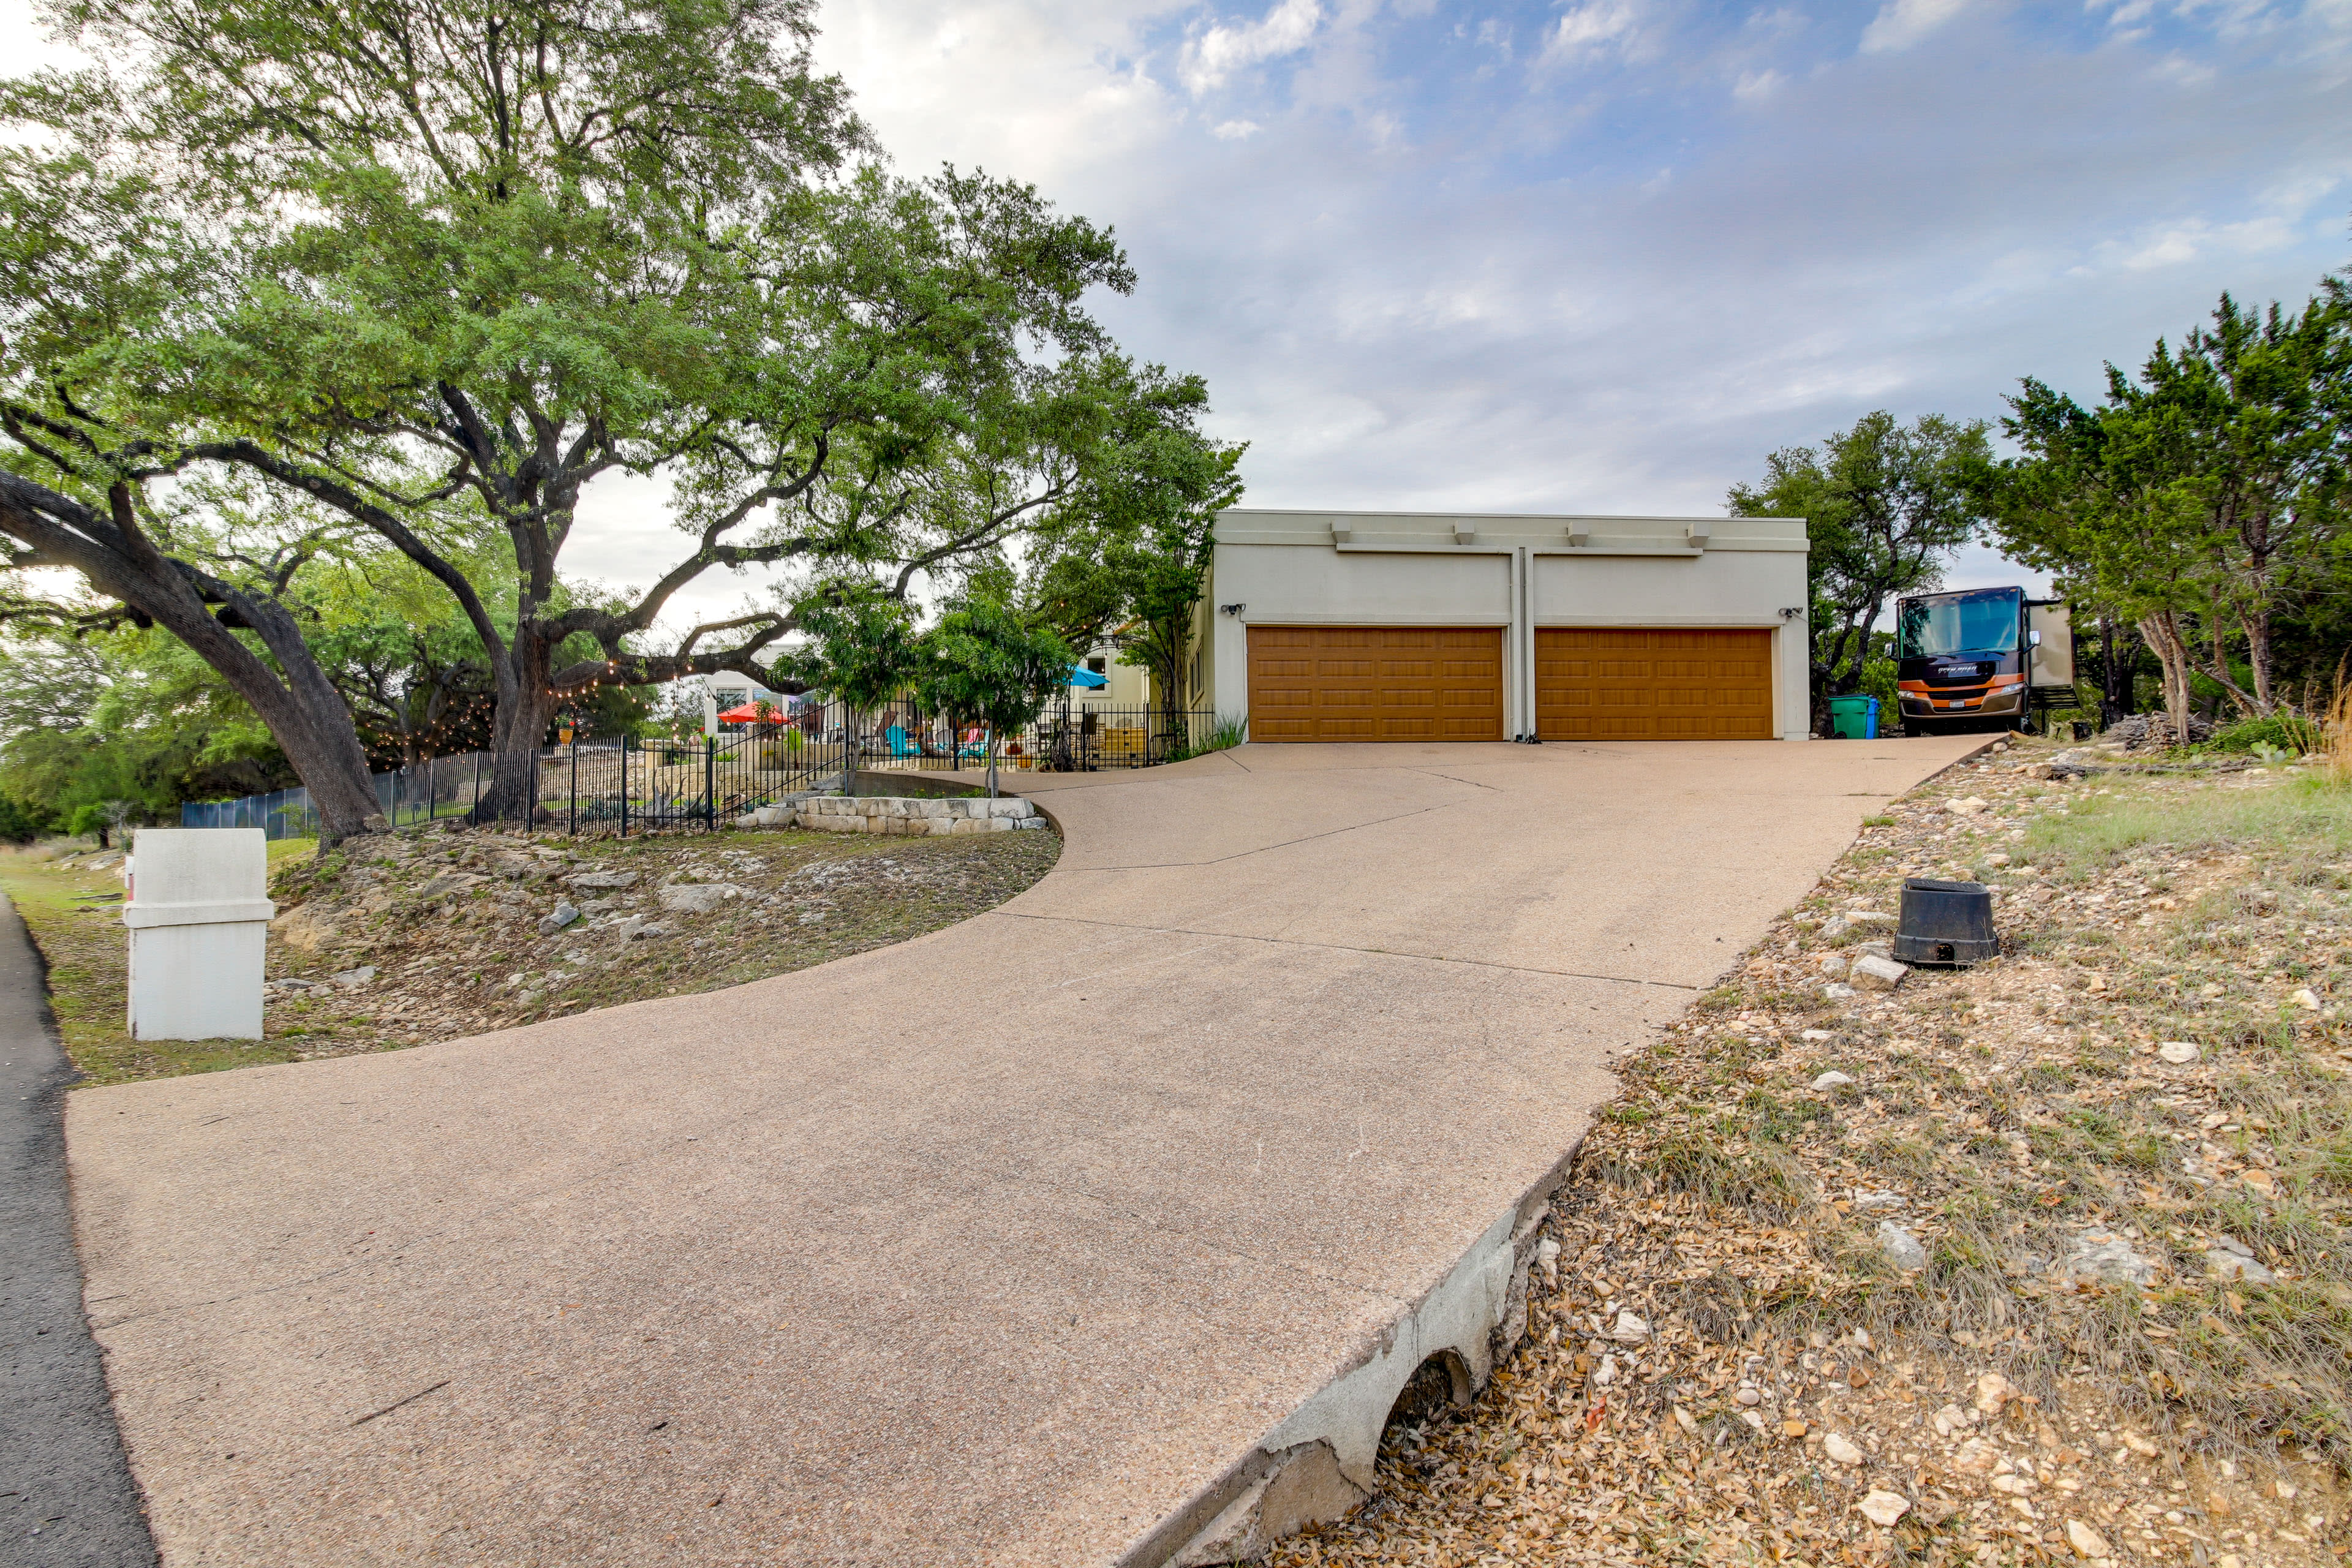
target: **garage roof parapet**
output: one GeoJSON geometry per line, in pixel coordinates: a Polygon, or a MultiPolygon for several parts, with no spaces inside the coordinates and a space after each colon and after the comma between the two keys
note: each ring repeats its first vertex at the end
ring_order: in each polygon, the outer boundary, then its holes
{"type": "Polygon", "coordinates": [[[1223,543],[1284,545],[1326,544],[1349,552],[1506,552],[1524,548],[1541,553],[1616,555],[1697,555],[1709,551],[1803,552],[1809,548],[1803,519],[1711,516],[1616,516],[1577,514],[1475,514],[1451,512],[1347,511],[1234,508],[1219,512],[1216,537],[1223,543]]]}

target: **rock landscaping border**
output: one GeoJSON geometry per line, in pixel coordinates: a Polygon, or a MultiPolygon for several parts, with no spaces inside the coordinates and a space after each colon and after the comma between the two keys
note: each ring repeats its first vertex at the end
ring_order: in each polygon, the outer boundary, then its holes
{"type": "Polygon", "coordinates": [[[739,827],[798,827],[807,831],[915,837],[937,837],[1044,828],[1049,825],[1032,802],[1021,797],[972,798],[812,795],[793,804],[759,808],[738,822],[739,827]]]}

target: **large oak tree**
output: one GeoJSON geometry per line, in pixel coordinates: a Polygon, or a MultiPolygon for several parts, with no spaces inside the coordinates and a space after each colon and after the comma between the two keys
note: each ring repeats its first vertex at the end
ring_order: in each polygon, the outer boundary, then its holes
{"type": "Polygon", "coordinates": [[[226,465],[373,532],[444,586],[485,648],[496,700],[497,773],[484,812],[527,811],[532,756],[560,703],[589,687],[727,669],[752,672],[795,624],[788,602],[691,628],[659,650],[650,639],[679,593],[709,571],[805,563],[809,581],[848,565],[877,572],[898,591],[1117,483],[1138,420],[1197,442],[1190,411],[1155,395],[1171,378],[1125,365],[1081,304],[1088,289],[1133,283],[1109,235],[1053,210],[1028,188],[952,171],[916,183],[880,173],[838,83],[811,70],[805,0],[718,0],[701,5],[397,2],[293,9],[260,0],[70,0],[58,11],[112,72],[17,86],[11,107],[50,139],[34,163],[112,184],[118,198],[92,208],[203,286],[147,291],[129,316],[95,319],[64,300],[55,353],[10,377],[22,409],[97,445],[135,437],[158,472],[226,465]],[[619,474],[658,479],[680,554],[649,586],[619,601],[567,596],[559,567],[591,487],[619,474]],[[1015,496],[971,491],[968,455],[1031,452],[1039,483],[1015,496]],[[511,584],[480,580],[481,541],[450,542],[451,518],[467,516],[504,543],[511,584]]]}

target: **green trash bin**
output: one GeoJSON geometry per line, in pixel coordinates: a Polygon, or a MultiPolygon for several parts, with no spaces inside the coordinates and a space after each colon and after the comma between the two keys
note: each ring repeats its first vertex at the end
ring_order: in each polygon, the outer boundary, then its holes
{"type": "Polygon", "coordinates": [[[1878,699],[1866,693],[1832,697],[1829,702],[1832,738],[1874,740],[1878,738],[1878,699]]]}

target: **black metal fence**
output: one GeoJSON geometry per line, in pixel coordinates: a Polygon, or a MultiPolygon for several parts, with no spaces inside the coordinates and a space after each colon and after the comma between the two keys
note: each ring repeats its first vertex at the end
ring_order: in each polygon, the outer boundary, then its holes
{"type": "MultiPolygon", "coordinates": [[[[536,755],[535,824],[564,832],[606,829],[622,833],[682,826],[713,827],[756,807],[835,786],[851,763],[861,772],[978,772],[989,765],[989,732],[904,701],[852,716],[839,704],[808,704],[761,721],[723,726],[717,736],[591,738],[543,749],[536,755]]],[[[1034,722],[997,739],[999,773],[1095,771],[1158,765],[1192,753],[1208,744],[1215,719],[1209,713],[1090,704],[1076,700],[1049,709],[1034,722]]],[[[471,752],[374,775],[378,801],[396,827],[471,814],[494,776],[494,754],[471,752]]],[[[316,834],[317,825],[306,791],[294,789],[225,802],[183,804],[182,826],[261,826],[270,838],[316,834]]]]}

